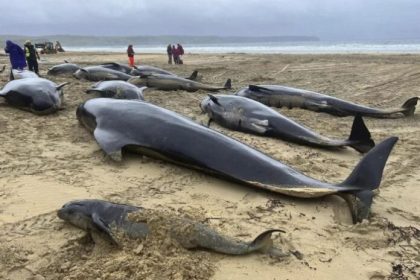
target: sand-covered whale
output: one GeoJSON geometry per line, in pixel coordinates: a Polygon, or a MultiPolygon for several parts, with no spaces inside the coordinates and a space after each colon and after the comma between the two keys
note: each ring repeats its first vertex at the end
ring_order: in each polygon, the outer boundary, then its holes
{"type": "MultiPolygon", "coordinates": [[[[133,239],[144,238],[148,235],[153,234],[148,225],[147,221],[143,221],[139,222],[130,220],[128,216],[130,213],[145,212],[149,212],[152,210],[146,210],[140,207],[122,204],[118,204],[101,200],[88,199],[84,200],[72,201],[64,205],[57,213],[58,217],[88,232],[95,231],[100,233],[114,244],[119,245],[118,239],[115,237],[117,232],[121,232],[125,235],[133,239]]],[[[265,231],[259,235],[251,242],[245,242],[233,239],[222,235],[204,224],[189,219],[174,217],[168,220],[170,231],[170,237],[177,241],[180,245],[187,249],[205,249],[229,255],[243,255],[255,252],[262,252],[273,256],[282,257],[289,255],[273,247],[271,237],[272,233],[285,231],[274,229],[265,231]]]]}

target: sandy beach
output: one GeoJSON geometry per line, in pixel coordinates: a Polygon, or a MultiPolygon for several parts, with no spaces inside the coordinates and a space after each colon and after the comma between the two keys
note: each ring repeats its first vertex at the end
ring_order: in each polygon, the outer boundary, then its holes
{"type": "MultiPolygon", "coordinates": [[[[84,66],[113,61],[126,64],[126,55],[122,53],[63,53],[55,55],[43,55],[40,63],[41,75],[59,83],[71,81],[64,89],[65,109],[49,116],[39,116],[13,108],[0,100],[0,279],[240,279],[420,279],[420,143],[420,107],[412,118],[382,119],[364,118],[376,144],[390,136],[398,136],[399,140],[387,163],[381,185],[375,196],[370,220],[353,226],[347,204],[336,196],[313,199],[297,199],[260,190],[215,178],[204,173],[134,154],[125,154],[121,163],[113,162],[105,156],[91,134],[77,122],[75,111],[78,105],[90,97],[84,91],[93,83],[64,77],[46,77],[47,68],[67,60],[84,66]],[[232,257],[205,251],[187,251],[166,237],[164,229],[144,240],[126,240],[122,249],[116,249],[94,237],[94,242],[86,237],[86,233],[63,222],[56,215],[56,210],[72,199],[95,198],[136,205],[168,212],[174,215],[192,217],[209,225],[226,235],[249,241],[266,229],[281,228],[287,233],[274,236],[275,247],[302,253],[302,259],[294,257],[278,259],[261,254],[232,257]]],[[[183,76],[189,76],[193,70],[198,70],[202,82],[222,86],[228,77],[232,79],[233,92],[249,84],[279,84],[316,91],[366,105],[383,108],[400,107],[409,97],[420,96],[420,55],[316,55],[186,54],[183,65],[167,65],[166,54],[139,54],[135,62],[163,68],[183,76]]],[[[341,182],[349,175],[362,156],[351,149],[328,151],[229,130],[213,123],[212,128],[249,145],[317,179],[330,182],[341,182]]],[[[350,133],[353,117],[340,118],[299,109],[275,109],[325,136],[346,139],[350,133]]],[[[208,122],[197,105],[208,93],[168,92],[151,90],[145,93],[145,99],[154,104],[175,111],[200,123],[208,122]]],[[[0,86],[8,82],[8,70],[0,74],[0,86]]],[[[8,63],[8,57],[0,56],[0,66],[8,63]]]]}

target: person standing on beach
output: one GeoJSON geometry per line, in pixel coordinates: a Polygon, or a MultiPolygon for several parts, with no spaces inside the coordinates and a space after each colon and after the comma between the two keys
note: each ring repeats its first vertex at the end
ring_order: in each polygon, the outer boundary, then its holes
{"type": "Polygon", "coordinates": [[[24,45],[25,49],[25,54],[27,63],[30,71],[32,71],[39,75],[38,64],[37,60],[40,59],[39,55],[35,48],[31,43],[31,41],[27,40],[24,45]]]}
{"type": "Polygon", "coordinates": [[[174,44],[172,47],[172,54],[174,62],[174,64],[179,64],[179,55],[178,50],[175,46],[174,44]]]}
{"type": "Polygon", "coordinates": [[[129,66],[134,67],[135,63],[134,65],[134,55],[135,53],[133,49],[133,45],[130,44],[129,46],[128,44],[127,53],[129,61],[129,66]]]}
{"type": "Polygon", "coordinates": [[[168,63],[168,64],[172,64],[172,47],[170,43],[167,47],[168,63]]]}
{"type": "MultiPolygon", "coordinates": [[[[5,53],[9,54],[9,57],[12,69],[17,69],[22,70],[27,66],[25,58],[25,54],[22,48],[18,45],[9,40],[6,41],[6,46],[4,49],[5,53]]],[[[12,81],[13,77],[12,71],[10,73],[10,81],[11,79],[12,81]]]]}
{"type": "Polygon", "coordinates": [[[181,44],[179,43],[177,44],[178,56],[178,64],[183,64],[183,60],[182,60],[181,56],[184,55],[184,50],[181,44]]]}

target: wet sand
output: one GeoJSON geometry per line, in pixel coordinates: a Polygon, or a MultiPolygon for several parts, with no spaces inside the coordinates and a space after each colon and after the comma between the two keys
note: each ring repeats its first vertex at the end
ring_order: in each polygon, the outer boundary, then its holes
{"type": "MultiPolygon", "coordinates": [[[[317,199],[296,199],[232,183],[192,170],[137,155],[125,154],[122,163],[115,163],[106,158],[90,133],[78,124],[74,111],[80,103],[89,98],[84,92],[92,83],[71,78],[47,77],[58,83],[72,81],[64,90],[66,109],[52,115],[40,116],[12,108],[0,100],[0,278],[5,279],[294,279],[413,279],[420,277],[420,167],[420,108],[413,117],[398,119],[364,119],[376,143],[390,136],[396,136],[400,138],[386,166],[382,183],[375,196],[371,220],[352,226],[347,205],[334,195],[317,199]],[[113,249],[97,240],[96,245],[80,230],[65,224],[56,217],[55,211],[71,199],[96,198],[170,211],[177,215],[192,215],[227,235],[249,241],[262,231],[272,228],[283,228],[287,233],[274,238],[274,245],[280,248],[297,250],[303,254],[302,260],[291,257],[280,261],[261,254],[235,257],[206,252],[185,250],[172,243],[162,246],[159,242],[135,241],[122,250],[113,249]]],[[[250,55],[246,54],[186,55],[182,66],[166,65],[166,55],[149,54],[136,57],[137,62],[164,68],[186,77],[194,70],[198,70],[203,82],[220,86],[231,77],[234,91],[249,84],[280,84],[317,91],[367,105],[384,108],[401,106],[407,98],[420,95],[420,55],[250,55]]],[[[343,182],[362,156],[351,149],[328,151],[232,131],[212,123],[212,128],[252,146],[317,179],[332,182],[343,182]]],[[[282,113],[324,135],[343,139],[349,137],[352,121],[351,117],[340,118],[298,109],[277,109],[282,113]]],[[[206,116],[201,114],[198,103],[207,93],[149,91],[144,94],[147,101],[172,110],[203,123],[207,122],[206,116]]],[[[42,76],[46,76],[47,68],[65,60],[83,65],[90,65],[112,61],[126,63],[125,54],[64,53],[43,56],[40,66],[42,76]]],[[[7,71],[0,75],[1,85],[6,84],[8,77],[7,71]]],[[[7,57],[0,57],[0,65],[8,63],[7,57]]]]}

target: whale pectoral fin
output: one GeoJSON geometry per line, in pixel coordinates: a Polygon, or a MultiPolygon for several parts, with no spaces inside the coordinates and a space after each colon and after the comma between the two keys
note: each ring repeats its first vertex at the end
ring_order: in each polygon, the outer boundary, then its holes
{"type": "Polygon", "coordinates": [[[94,136],[99,145],[109,157],[113,160],[117,161],[121,161],[122,157],[122,153],[121,150],[124,145],[124,144],[117,140],[119,138],[106,130],[100,128],[96,128],[94,132],[94,136]]]}
{"type": "MultiPolygon", "coordinates": [[[[269,121],[268,120],[252,119],[252,118],[248,120],[249,125],[247,127],[256,133],[260,134],[264,134],[268,131],[272,129],[271,128],[269,125],[269,121]]],[[[241,123],[244,124],[244,122],[241,123]]]]}
{"type": "Polygon", "coordinates": [[[105,233],[112,243],[116,245],[120,245],[114,237],[109,227],[105,223],[99,216],[97,213],[93,213],[95,214],[92,214],[92,219],[93,223],[97,229],[99,231],[105,233]]]}
{"type": "Polygon", "coordinates": [[[267,128],[260,126],[256,124],[252,123],[251,126],[252,126],[252,130],[259,134],[265,134],[268,130],[267,128]]]}
{"type": "Polygon", "coordinates": [[[268,120],[252,119],[251,117],[250,121],[254,124],[260,126],[267,127],[269,126],[269,122],[268,120]]]}
{"type": "Polygon", "coordinates": [[[304,105],[304,107],[310,110],[317,111],[321,109],[325,109],[332,108],[331,104],[330,106],[326,101],[319,101],[319,102],[312,100],[305,100],[304,105]]]}
{"type": "Polygon", "coordinates": [[[106,76],[107,78],[112,79],[118,79],[118,76],[114,74],[110,73],[107,73],[106,76]]]}

